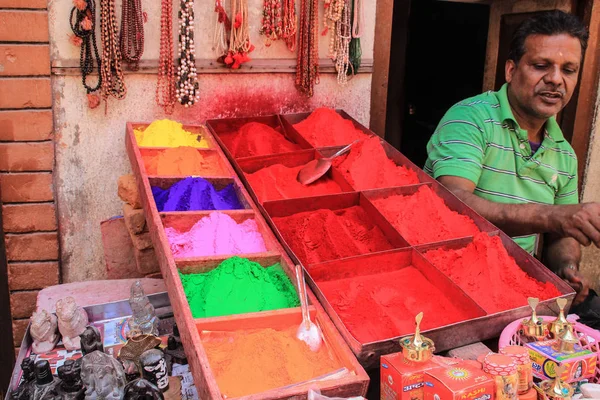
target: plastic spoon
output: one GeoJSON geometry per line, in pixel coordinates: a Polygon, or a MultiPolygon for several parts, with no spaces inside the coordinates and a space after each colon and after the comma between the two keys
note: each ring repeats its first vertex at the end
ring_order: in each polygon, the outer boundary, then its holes
{"type": "Polygon", "coordinates": [[[296,276],[298,284],[298,293],[300,300],[303,320],[298,328],[296,336],[298,339],[306,343],[313,352],[317,352],[321,346],[322,340],[321,332],[318,326],[311,322],[308,307],[308,298],[305,280],[302,268],[300,265],[296,265],[296,276]]]}
{"type": "Polygon", "coordinates": [[[351,147],[360,140],[357,140],[344,147],[330,157],[312,160],[308,163],[298,172],[297,181],[305,185],[309,185],[322,177],[330,169],[332,162],[335,158],[348,152],[351,147]]]}

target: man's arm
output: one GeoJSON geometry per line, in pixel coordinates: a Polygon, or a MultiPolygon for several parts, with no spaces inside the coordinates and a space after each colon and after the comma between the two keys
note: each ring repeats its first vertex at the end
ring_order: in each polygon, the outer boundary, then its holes
{"type": "Polygon", "coordinates": [[[455,176],[440,176],[438,180],[464,202],[485,218],[511,236],[518,236],[541,233],[551,233],[559,237],[571,237],[586,247],[592,243],[600,248],[600,203],[590,203],[566,205],[520,204],[506,204],[493,202],[482,198],[474,194],[475,184],[471,180],[455,176]]]}

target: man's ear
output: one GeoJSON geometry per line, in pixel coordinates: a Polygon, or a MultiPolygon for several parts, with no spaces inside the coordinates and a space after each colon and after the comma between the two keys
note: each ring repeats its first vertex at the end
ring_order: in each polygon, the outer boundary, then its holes
{"type": "Polygon", "coordinates": [[[509,59],[508,59],[505,64],[505,79],[507,83],[510,83],[512,80],[514,72],[516,68],[516,64],[513,60],[509,59]]]}

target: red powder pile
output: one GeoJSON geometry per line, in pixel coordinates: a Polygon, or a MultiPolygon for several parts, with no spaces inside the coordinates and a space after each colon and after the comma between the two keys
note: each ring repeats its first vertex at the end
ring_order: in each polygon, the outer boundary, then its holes
{"type": "Polygon", "coordinates": [[[251,122],[244,125],[236,132],[223,134],[220,136],[226,146],[235,158],[249,157],[253,156],[282,153],[300,150],[300,146],[287,140],[284,135],[279,132],[268,125],[256,122],[251,122]]]}
{"type": "Polygon", "coordinates": [[[251,174],[247,174],[247,178],[258,197],[261,202],[283,199],[305,197],[328,194],[341,193],[342,189],[335,181],[328,177],[324,177],[311,184],[306,186],[296,180],[299,171],[304,165],[290,168],[280,164],[275,164],[257,171],[251,174]]]}
{"type": "Polygon", "coordinates": [[[207,176],[225,176],[229,175],[226,171],[221,162],[218,154],[205,152],[201,154],[196,148],[190,147],[176,147],[174,148],[166,149],[153,156],[143,156],[144,164],[148,175],[171,176],[190,176],[194,175],[207,176]]]}
{"type": "Polygon", "coordinates": [[[507,310],[527,305],[527,297],[534,297],[544,300],[560,296],[558,289],[550,282],[542,283],[527,275],[508,254],[498,236],[490,236],[485,233],[479,233],[474,237],[473,242],[463,248],[455,250],[436,249],[425,253],[425,257],[459,286],[477,303],[488,313],[493,313],[507,310]]]}
{"type": "Polygon", "coordinates": [[[352,121],[345,119],[333,110],[326,108],[318,108],[311,113],[306,119],[294,125],[294,127],[309,143],[315,147],[337,146],[349,144],[355,140],[367,138],[366,134],[355,127],[352,121]]]}
{"type": "Polygon", "coordinates": [[[363,254],[392,249],[393,247],[382,232],[362,208],[357,206],[336,210],[323,209],[295,214],[285,217],[274,217],[273,221],[298,258],[306,265],[363,254]]]}
{"type": "Polygon", "coordinates": [[[410,266],[396,271],[330,281],[316,282],[325,296],[336,311],[352,335],[359,341],[364,343],[386,339],[408,334],[414,332],[414,316],[421,311],[425,312],[421,329],[430,329],[469,319],[474,318],[455,306],[455,302],[429,282],[416,268],[410,266]]]}
{"type": "Polygon", "coordinates": [[[352,185],[355,190],[363,190],[368,189],[418,184],[419,182],[416,172],[403,166],[398,166],[392,160],[388,158],[382,145],[379,138],[374,136],[355,144],[348,155],[337,158],[333,161],[333,166],[340,171],[346,180],[352,185]]]}
{"type": "Polygon", "coordinates": [[[472,219],[449,209],[441,198],[427,186],[421,186],[416,193],[407,196],[397,195],[372,200],[372,202],[411,245],[417,245],[475,235],[480,232],[472,219]]]}

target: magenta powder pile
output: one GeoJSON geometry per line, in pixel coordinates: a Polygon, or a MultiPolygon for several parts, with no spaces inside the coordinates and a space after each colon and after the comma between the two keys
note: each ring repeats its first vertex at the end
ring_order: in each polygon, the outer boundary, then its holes
{"type": "Polygon", "coordinates": [[[229,254],[258,253],[266,251],[265,243],[255,220],[249,219],[237,224],[228,214],[213,212],[198,221],[189,231],[181,232],[169,226],[165,230],[173,256],[177,258],[211,256],[229,254]]]}

